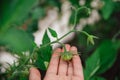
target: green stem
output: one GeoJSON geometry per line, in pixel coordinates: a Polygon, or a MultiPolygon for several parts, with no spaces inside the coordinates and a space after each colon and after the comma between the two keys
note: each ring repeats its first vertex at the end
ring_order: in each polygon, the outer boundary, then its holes
{"type": "Polygon", "coordinates": [[[57,41],[59,41],[65,37],[69,34],[73,32],[75,32],[75,30],[72,30],[70,31],[58,39],[57,41]]]}
{"type": "Polygon", "coordinates": [[[29,61],[33,56],[36,51],[37,48],[35,47],[33,51],[29,57],[24,61],[26,62],[23,62],[23,64],[14,70],[13,73],[16,72],[17,72],[18,68],[19,69],[29,62],[29,61]]]}
{"type": "Polygon", "coordinates": [[[20,67],[20,68],[26,64],[28,63],[26,62],[30,62],[29,61],[33,56],[36,52],[37,50],[36,51],[37,47],[36,46],[31,54],[26,60],[20,67]]]}
{"type": "Polygon", "coordinates": [[[77,9],[75,9],[75,15],[73,27],[73,31],[76,27],[77,22],[77,18],[78,12],[79,12],[83,9],[85,8],[86,9],[88,8],[84,6],[85,7],[81,7],[77,9]]]}
{"type": "Polygon", "coordinates": [[[64,48],[64,52],[66,52],[67,51],[65,45],[63,43],[59,42],[56,43],[58,43],[64,48]]]}
{"type": "Polygon", "coordinates": [[[58,42],[69,34],[73,32],[79,32],[85,34],[86,36],[90,36],[89,35],[87,32],[83,31],[76,30],[72,30],[70,31],[58,39],[52,42],[50,42],[40,47],[41,48],[46,47],[47,46],[58,42]]]}
{"type": "Polygon", "coordinates": [[[90,36],[91,35],[84,31],[77,31],[80,32],[86,35],[86,36],[90,36]]]}

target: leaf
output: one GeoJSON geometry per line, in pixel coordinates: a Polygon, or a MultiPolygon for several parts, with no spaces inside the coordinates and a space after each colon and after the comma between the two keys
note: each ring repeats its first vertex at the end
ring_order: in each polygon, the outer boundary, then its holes
{"type": "Polygon", "coordinates": [[[27,27],[26,32],[29,32],[27,33],[32,34],[38,30],[38,20],[33,20],[32,23],[28,24],[27,27]]]}
{"type": "Polygon", "coordinates": [[[46,70],[47,69],[45,65],[44,66],[44,61],[41,57],[41,56],[38,55],[37,59],[34,65],[38,68],[40,68],[42,70],[46,70]]]}
{"type": "Polygon", "coordinates": [[[47,46],[41,45],[41,47],[38,52],[38,55],[39,53],[42,59],[43,57],[44,61],[48,61],[49,62],[51,57],[52,51],[52,46],[48,45],[47,46]]]}
{"type": "Polygon", "coordinates": [[[120,42],[115,42],[113,43],[112,41],[108,40],[105,41],[104,40],[101,44],[95,51],[86,61],[86,66],[84,70],[85,80],[87,80],[91,79],[94,75],[103,73],[107,70],[112,66],[116,59],[117,53],[118,48],[120,48],[120,46],[117,45],[120,45],[120,42]]]}
{"type": "Polygon", "coordinates": [[[1,22],[2,21],[0,25],[2,30],[3,30],[3,31],[7,29],[13,24],[20,23],[27,15],[31,9],[36,3],[38,0],[13,0],[13,1],[9,3],[9,6],[6,6],[4,10],[2,11],[2,15],[3,13],[1,20],[2,18],[1,22]]]}
{"type": "Polygon", "coordinates": [[[98,49],[99,51],[101,63],[101,66],[97,73],[98,74],[99,74],[103,73],[107,70],[112,66],[116,59],[118,50],[120,47],[120,41],[113,42],[108,40],[109,41],[105,41],[100,45],[102,46],[98,49]]]}
{"type": "Polygon", "coordinates": [[[32,18],[33,20],[37,20],[43,17],[45,13],[44,9],[40,7],[35,8],[32,12],[32,18]]]}
{"type": "Polygon", "coordinates": [[[47,30],[46,30],[43,37],[42,42],[42,44],[46,44],[50,42],[50,39],[47,33],[47,30]]]}
{"type": "Polygon", "coordinates": [[[9,49],[16,52],[28,51],[32,51],[34,46],[35,46],[35,44],[33,40],[31,38],[25,31],[17,29],[18,28],[13,27],[11,28],[8,30],[7,29],[7,33],[3,34],[0,35],[0,44],[4,45],[9,49]]]}
{"type": "Polygon", "coordinates": [[[42,70],[46,70],[47,68],[45,62],[48,62],[49,64],[52,52],[52,46],[48,43],[50,43],[50,39],[47,33],[47,30],[46,30],[43,37],[42,44],[40,47],[38,51],[38,55],[37,58],[38,56],[36,63],[35,63],[37,67],[41,69],[42,70]]]}
{"type": "Polygon", "coordinates": [[[56,31],[50,28],[48,28],[48,29],[52,36],[57,38],[57,34],[56,31]]]}
{"type": "Polygon", "coordinates": [[[42,44],[40,47],[40,50],[39,51],[41,55],[44,59],[45,61],[49,61],[51,57],[52,46],[48,43],[50,43],[50,39],[47,33],[47,30],[46,30],[43,37],[42,44]]]}
{"type": "Polygon", "coordinates": [[[94,76],[91,80],[107,80],[101,77],[94,76]]]}
{"type": "Polygon", "coordinates": [[[111,15],[114,9],[114,2],[111,0],[102,0],[104,1],[104,5],[102,9],[102,15],[105,20],[107,20],[111,15]]]}
{"type": "Polygon", "coordinates": [[[49,64],[52,52],[52,48],[49,44],[49,46],[44,47],[40,46],[43,47],[39,49],[37,59],[35,65],[42,70],[46,70],[47,68],[45,62],[48,62],[49,64]]]}
{"type": "Polygon", "coordinates": [[[98,70],[100,67],[100,58],[98,53],[96,54],[93,53],[86,61],[86,66],[84,70],[84,74],[85,80],[89,80],[98,70]]]}

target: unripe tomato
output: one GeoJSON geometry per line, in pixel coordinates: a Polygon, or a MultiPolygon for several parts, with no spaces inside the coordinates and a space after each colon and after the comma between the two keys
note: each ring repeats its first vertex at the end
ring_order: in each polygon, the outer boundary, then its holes
{"type": "Polygon", "coordinates": [[[70,61],[71,60],[73,56],[72,52],[68,51],[64,52],[61,53],[61,58],[65,61],[70,61]]]}

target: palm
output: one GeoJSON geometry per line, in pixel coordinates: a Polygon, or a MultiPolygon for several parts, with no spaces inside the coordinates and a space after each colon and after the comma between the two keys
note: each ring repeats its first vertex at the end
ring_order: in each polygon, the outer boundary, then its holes
{"type": "MultiPolygon", "coordinates": [[[[56,54],[59,53],[60,53],[64,51],[62,48],[62,50],[58,48],[58,49],[55,50],[52,56],[48,69],[46,73],[46,75],[44,79],[45,80],[84,80],[83,75],[81,62],[79,56],[74,56],[71,61],[68,62],[64,61],[60,58],[60,54],[56,54]]],[[[40,78],[40,74],[38,70],[33,69],[33,70],[30,71],[30,80],[41,80],[40,78]]],[[[76,47],[70,47],[70,45],[66,45],[67,52],[68,51],[74,51],[78,52],[77,51],[76,47]]]]}
{"type": "MultiPolygon", "coordinates": [[[[58,49],[54,52],[54,53],[51,59],[51,61],[45,77],[44,80],[84,80],[83,77],[83,75],[81,63],[79,56],[74,56],[72,60],[73,61],[67,62],[64,61],[58,56],[61,55],[56,53],[61,52],[64,50],[58,49]],[[57,58],[54,58],[55,57],[57,58]]],[[[77,53],[77,51],[76,47],[70,47],[70,45],[66,45],[66,49],[69,51],[74,51],[74,49],[77,53]]]]}
{"type": "Polygon", "coordinates": [[[54,75],[50,75],[48,76],[43,80],[84,80],[79,78],[81,77],[75,76],[70,76],[72,77],[66,76],[62,76],[54,75]]]}

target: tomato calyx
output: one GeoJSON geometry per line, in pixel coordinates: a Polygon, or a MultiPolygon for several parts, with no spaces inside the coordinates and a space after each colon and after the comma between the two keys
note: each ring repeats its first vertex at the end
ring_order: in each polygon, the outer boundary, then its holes
{"type": "Polygon", "coordinates": [[[70,61],[72,59],[73,55],[74,54],[70,51],[66,51],[61,53],[61,58],[65,61],[70,61]]]}

